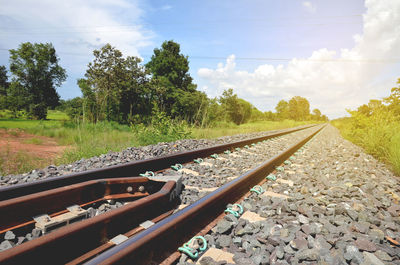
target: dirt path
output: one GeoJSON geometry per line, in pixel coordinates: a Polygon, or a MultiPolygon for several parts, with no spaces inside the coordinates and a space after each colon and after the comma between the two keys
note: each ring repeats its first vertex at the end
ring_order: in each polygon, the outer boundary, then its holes
{"type": "Polygon", "coordinates": [[[39,168],[43,162],[47,165],[53,163],[63,152],[68,146],[59,146],[55,140],[51,138],[29,134],[20,130],[10,130],[0,129],[0,172],[8,174],[12,173],[21,172],[22,169],[25,170],[30,167],[39,168]],[[37,167],[35,167],[34,163],[38,163],[37,167]]]}

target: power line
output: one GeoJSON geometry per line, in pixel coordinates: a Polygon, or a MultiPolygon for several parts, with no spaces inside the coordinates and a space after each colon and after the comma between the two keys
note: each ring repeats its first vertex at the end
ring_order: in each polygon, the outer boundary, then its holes
{"type": "MultiPolygon", "coordinates": [[[[90,34],[113,33],[126,33],[133,32],[137,31],[139,27],[132,26],[132,28],[120,29],[112,30],[110,29],[106,30],[80,31],[74,31],[40,32],[19,32],[15,31],[11,32],[0,32],[0,35],[13,36],[62,36],[62,37],[66,34],[72,34],[81,33],[90,34]]],[[[335,26],[340,25],[359,25],[363,23],[359,22],[346,22],[344,23],[318,23],[298,24],[300,23],[292,24],[286,24],[264,25],[259,25],[260,27],[262,26],[264,30],[267,28],[273,28],[298,27],[306,26],[317,27],[321,27],[335,25],[335,26]]],[[[201,24],[197,27],[190,27],[190,24],[181,24],[186,29],[204,29],[201,24]]]]}
{"type": "Polygon", "coordinates": [[[358,18],[364,16],[361,14],[352,14],[348,15],[329,16],[319,17],[287,17],[265,18],[239,18],[228,20],[227,19],[221,20],[212,20],[194,21],[190,22],[186,21],[166,21],[155,23],[148,21],[143,21],[138,25],[108,25],[86,26],[66,26],[44,27],[33,27],[29,28],[21,27],[13,27],[9,28],[0,26],[0,29],[11,30],[27,29],[32,30],[52,29],[85,28],[89,29],[104,28],[111,28],[140,27],[144,25],[149,26],[172,25],[195,25],[214,24],[233,23],[256,22],[269,22],[274,20],[278,21],[299,20],[307,19],[308,20],[329,19],[336,18],[358,18]]]}
{"type": "MultiPolygon", "coordinates": [[[[298,61],[307,62],[323,62],[346,63],[384,63],[393,64],[400,63],[400,59],[363,59],[359,60],[339,59],[318,59],[296,58],[284,58],[262,57],[236,57],[235,55],[235,60],[252,61],[278,61],[289,62],[294,60],[298,61]]],[[[189,56],[189,59],[210,60],[226,60],[229,56],[199,56],[195,55],[193,56],[189,56]]],[[[91,54],[76,53],[62,52],[57,52],[57,54],[75,56],[91,56],[91,54]]],[[[0,47],[0,51],[4,52],[9,51],[9,49],[1,48],[0,47]]],[[[149,58],[153,55],[140,55],[145,58],[149,58]]]]}
{"type": "MultiPolygon", "coordinates": [[[[256,26],[262,26],[263,29],[268,28],[300,27],[305,26],[317,27],[335,25],[344,25],[361,24],[363,21],[337,22],[331,22],[297,23],[295,18],[281,18],[279,19],[273,18],[277,21],[295,21],[291,23],[274,23],[274,20],[262,18],[246,19],[241,19],[239,18],[234,20],[213,20],[205,21],[183,22],[166,22],[156,23],[144,22],[139,25],[121,25],[99,26],[59,26],[53,27],[21,28],[14,28],[0,27],[4,32],[0,32],[0,34],[7,35],[7,36],[14,35],[18,36],[23,35],[35,36],[40,35],[49,35],[53,36],[76,33],[96,34],[103,33],[123,33],[135,31],[143,28],[143,26],[164,26],[176,25],[187,29],[191,29],[201,27],[200,29],[204,29],[204,25],[217,25],[234,23],[244,27],[246,22],[254,23],[273,22],[268,24],[259,24],[256,26]],[[66,29],[62,31],[59,29],[66,29]],[[25,29],[28,32],[24,32],[25,29]]],[[[325,18],[357,18],[362,16],[360,13],[355,15],[324,17],[325,18]]],[[[305,19],[319,19],[311,17],[305,19]]]]}

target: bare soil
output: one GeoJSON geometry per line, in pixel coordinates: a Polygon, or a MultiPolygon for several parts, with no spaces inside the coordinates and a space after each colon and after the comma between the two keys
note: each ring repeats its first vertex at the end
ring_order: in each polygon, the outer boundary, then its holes
{"type": "Polygon", "coordinates": [[[68,146],[59,146],[54,139],[47,137],[29,134],[20,130],[10,130],[0,129],[0,173],[6,174],[19,173],[35,168],[39,168],[53,163],[57,158],[61,156],[63,152],[68,146]]]}

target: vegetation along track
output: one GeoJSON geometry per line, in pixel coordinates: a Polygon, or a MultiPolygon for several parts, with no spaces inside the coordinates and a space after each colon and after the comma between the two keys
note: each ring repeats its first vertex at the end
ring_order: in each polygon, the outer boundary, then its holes
{"type": "MultiPolygon", "coordinates": [[[[192,159],[242,147],[242,151],[237,149],[231,154],[221,154],[203,162],[197,166],[207,168],[213,164],[215,169],[220,168],[228,159],[223,157],[237,158],[242,155],[253,158],[248,161],[247,169],[251,167],[250,162],[254,165],[256,161],[249,145],[260,141],[290,133],[298,134],[307,127],[291,129],[248,140],[193,151],[140,161],[133,162],[122,166],[116,166],[101,170],[97,170],[2,188],[0,193],[3,200],[0,204],[0,210],[5,218],[2,219],[1,230],[5,240],[1,243],[4,250],[16,244],[16,247],[2,252],[0,257],[3,261],[14,262],[36,258],[40,259],[43,250],[54,252],[60,251],[57,262],[64,263],[70,260],[77,255],[79,256],[123,231],[129,231],[128,227],[137,226],[143,221],[150,219],[157,220],[156,214],[166,215],[177,203],[177,195],[180,190],[181,176],[183,172],[185,184],[189,176],[196,177],[196,172],[187,168],[197,164],[189,163],[179,172],[164,169],[172,163],[182,163],[191,161],[192,159]],[[156,171],[160,170],[152,180],[145,178],[132,177],[144,172],[144,168],[156,171]],[[120,206],[126,206],[103,215],[101,213],[120,206]],[[65,248],[70,242],[69,252],[65,255],[65,248]],[[76,221],[97,216],[81,222],[76,221]],[[69,225],[57,230],[55,229],[68,224],[69,225]],[[31,240],[42,235],[46,235],[37,239],[31,240]],[[78,204],[72,208],[67,206],[78,204]],[[107,175],[112,178],[104,179],[107,175]],[[249,147],[247,152],[243,148],[249,147]],[[154,211],[147,211],[150,207],[154,211]]],[[[193,201],[193,196],[182,194],[183,201],[193,201]]],[[[274,150],[279,146],[272,140],[268,142],[274,150]]],[[[219,180],[217,184],[221,185],[230,179],[226,177],[225,181],[219,180]]],[[[212,176],[211,181],[217,177],[209,172],[204,175],[212,176]]]]}
{"type": "Polygon", "coordinates": [[[101,179],[95,174],[81,182],[22,196],[16,196],[19,186],[25,188],[27,184],[14,186],[6,189],[14,198],[1,202],[2,216],[8,216],[5,212],[17,212],[22,209],[18,216],[4,218],[1,225],[5,239],[2,244],[24,243],[0,253],[0,261],[6,264],[19,264],[34,260],[43,261],[43,256],[50,252],[56,254],[57,259],[47,260],[53,264],[61,263],[78,264],[123,264],[127,263],[142,264],[185,264],[189,256],[203,255],[200,259],[202,264],[221,264],[221,260],[238,264],[313,264],[318,261],[324,261],[328,264],[382,264],[399,264],[399,209],[395,177],[381,179],[388,172],[358,150],[332,139],[332,126],[320,131],[323,125],[302,130],[261,142],[261,138],[202,151],[203,161],[181,160],[182,168],[160,168],[152,178],[123,176],[120,166],[113,176],[117,178],[101,179]],[[50,231],[53,227],[42,222],[32,222],[30,216],[46,211],[56,218],[65,215],[68,222],[79,220],[79,213],[93,218],[50,231]],[[43,236],[25,243],[27,237],[14,235],[28,230],[37,225],[29,234],[38,237],[44,232],[43,236]],[[366,172],[355,167],[352,163],[358,165],[371,164],[375,169],[366,172]],[[192,241],[177,252],[178,247],[196,235],[205,236],[192,241]],[[371,180],[352,174],[372,174],[371,180]],[[81,205],[65,212],[65,206],[75,204],[81,205]],[[313,142],[295,152],[313,136],[313,142]],[[240,208],[230,203],[239,203],[245,212],[240,214],[240,208]],[[26,216],[21,225],[16,223],[22,215],[26,216]],[[203,251],[202,239],[207,242],[208,247],[203,251]],[[231,210],[224,214],[227,205],[231,210]],[[20,203],[24,203],[26,208],[20,208],[20,203]],[[249,191],[256,184],[262,185],[249,191]],[[347,150],[348,156],[340,154],[347,150]],[[177,195],[181,190],[180,201],[177,195]],[[11,211],[8,207],[17,207],[11,211]]]}

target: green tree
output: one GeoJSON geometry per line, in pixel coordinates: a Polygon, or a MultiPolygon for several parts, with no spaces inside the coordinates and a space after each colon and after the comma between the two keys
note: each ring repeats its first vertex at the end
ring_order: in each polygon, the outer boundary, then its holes
{"type": "Polygon", "coordinates": [[[238,125],[246,122],[250,119],[253,106],[248,102],[242,99],[238,98],[238,96],[233,93],[233,89],[225,90],[219,100],[222,108],[225,114],[225,119],[233,122],[238,125]]]}
{"type": "Polygon", "coordinates": [[[82,107],[83,103],[83,99],[80,97],[75,97],[75,98],[67,100],[64,103],[64,110],[69,117],[73,120],[78,119],[83,115],[83,109],[82,107]]]}
{"type": "Polygon", "coordinates": [[[399,85],[398,87],[395,87],[391,89],[391,93],[389,97],[385,98],[384,97],[384,102],[388,104],[388,109],[393,112],[394,115],[396,116],[400,116],[400,78],[399,78],[397,82],[399,85]]]}
{"type": "Polygon", "coordinates": [[[318,119],[321,115],[321,111],[320,110],[316,108],[317,109],[313,109],[312,113],[313,111],[313,115],[315,115],[318,119]]]}
{"type": "Polygon", "coordinates": [[[321,114],[322,116],[322,114],[320,110],[316,108],[317,109],[313,109],[311,117],[311,119],[316,120],[322,120],[321,114]]]}
{"type": "Polygon", "coordinates": [[[7,95],[5,98],[5,103],[4,103],[7,109],[11,110],[12,114],[14,118],[17,117],[19,109],[20,110],[27,109],[28,106],[26,100],[29,96],[29,94],[25,87],[23,87],[20,83],[16,82],[11,82],[8,90],[7,91],[7,95]]]}
{"type": "Polygon", "coordinates": [[[77,83],[81,90],[83,96],[82,103],[82,112],[83,120],[86,121],[86,120],[92,122],[96,123],[99,116],[98,110],[99,110],[98,106],[96,102],[96,96],[94,92],[90,87],[87,81],[87,80],[82,78],[77,80],[77,83]]]}
{"type": "Polygon", "coordinates": [[[107,44],[99,50],[94,50],[94,60],[89,64],[85,75],[86,79],[78,81],[84,97],[84,104],[86,116],[92,116],[90,119],[94,121],[107,119],[124,123],[128,123],[136,115],[140,115],[145,116],[150,115],[152,108],[153,91],[151,90],[149,77],[144,67],[140,65],[141,59],[137,57],[131,56],[124,58],[121,52],[109,44],[107,44]]]}
{"type": "Polygon", "coordinates": [[[237,124],[240,124],[248,122],[250,120],[252,113],[252,109],[256,108],[253,105],[247,101],[243,99],[239,98],[240,112],[240,116],[241,118],[239,123],[237,124]]]}
{"type": "Polygon", "coordinates": [[[200,125],[203,126],[209,126],[214,124],[218,121],[224,120],[225,116],[224,115],[224,111],[222,107],[218,102],[218,98],[213,98],[215,99],[210,99],[208,100],[208,104],[209,105],[205,106],[203,114],[200,125]]]}
{"type": "Polygon", "coordinates": [[[397,82],[399,85],[398,87],[394,87],[391,89],[391,93],[389,97],[385,98],[384,101],[390,105],[400,105],[400,78],[399,78],[397,82]]]}
{"type": "Polygon", "coordinates": [[[289,100],[288,104],[289,110],[289,117],[294,120],[298,121],[302,120],[306,120],[310,113],[310,105],[307,99],[299,96],[294,96],[293,98],[289,100]]]}
{"type": "Polygon", "coordinates": [[[1,109],[7,108],[7,103],[6,98],[7,92],[9,85],[8,79],[7,70],[5,66],[0,66],[0,109],[1,109]]]}
{"type": "Polygon", "coordinates": [[[282,120],[285,119],[289,118],[289,106],[288,102],[284,100],[280,100],[275,108],[278,118],[282,120]]]}
{"type": "Polygon", "coordinates": [[[192,92],[185,91],[179,90],[177,93],[177,97],[175,103],[172,107],[172,112],[171,110],[173,116],[182,118],[191,123],[198,123],[202,122],[203,116],[208,105],[209,100],[206,94],[202,92],[196,90],[192,92]]]}
{"type": "Polygon", "coordinates": [[[9,85],[8,79],[7,70],[5,66],[0,66],[0,95],[6,95],[6,91],[9,85]]]}
{"type": "Polygon", "coordinates": [[[254,121],[259,121],[264,119],[265,118],[264,113],[259,110],[255,107],[253,106],[251,110],[251,120],[254,121]]]}
{"type": "MultiPolygon", "coordinates": [[[[158,89],[157,104],[161,110],[174,117],[179,117],[182,113],[182,104],[180,99],[182,96],[186,98],[190,97],[189,93],[195,93],[196,89],[196,85],[192,83],[193,80],[189,73],[189,64],[188,57],[180,53],[180,45],[172,40],[163,43],[160,49],[158,48],[155,49],[150,61],[146,64],[146,68],[151,72],[153,79],[155,79],[158,85],[165,89],[158,89]],[[180,106],[173,106],[176,104],[180,106]]],[[[195,113],[193,104],[188,112],[195,113]]],[[[201,98],[204,96],[198,94],[197,96],[201,98]]],[[[200,105],[194,105],[199,109],[200,105]]],[[[196,102],[200,104],[201,100],[196,102]]]]}
{"type": "Polygon", "coordinates": [[[372,114],[371,111],[371,110],[368,105],[364,104],[360,106],[359,106],[357,110],[360,114],[361,113],[366,116],[370,116],[372,114]]]}
{"type": "Polygon", "coordinates": [[[264,118],[267,120],[274,121],[278,119],[277,114],[272,112],[273,111],[267,111],[265,112],[264,113],[264,118]]]}
{"type": "Polygon", "coordinates": [[[14,49],[10,50],[10,70],[12,74],[12,81],[7,96],[10,102],[18,102],[17,108],[26,110],[29,115],[37,119],[46,119],[47,107],[54,107],[58,105],[59,101],[59,96],[56,90],[66,79],[66,71],[58,63],[59,60],[55,50],[51,43],[33,43],[27,42],[21,44],[18,49],[14,49]],[[13,98],[18,96],[18,100],[13,98]]]}
{"type": "Polygon", "coordinates": [[[357,111],[362,114],[369,117],[369,116],[374,115],[372,114],[380,109],[384,108],[382,101],[373,99],[371,99],[368,104],[364,104],[358,107],[357,111]]]}

